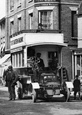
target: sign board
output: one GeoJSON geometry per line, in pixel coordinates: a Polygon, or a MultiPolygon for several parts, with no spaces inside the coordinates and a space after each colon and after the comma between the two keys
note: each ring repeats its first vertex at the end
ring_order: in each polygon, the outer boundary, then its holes
{"type": "Polygon", "coordinates": [[[38,83],[32,83],[33,88],[35,89],[39,89],[40,87],[38,83]]]}
{"type": "Polygon", "coordinates": [[[73,83],[71,82],[66,82],[67,88],[73,88],[73,83]]]}

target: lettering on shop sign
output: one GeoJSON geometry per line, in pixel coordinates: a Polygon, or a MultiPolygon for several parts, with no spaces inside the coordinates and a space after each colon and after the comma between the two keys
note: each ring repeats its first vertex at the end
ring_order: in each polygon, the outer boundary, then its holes
{"type": "Polygon", "coordinates": [[[58,2],[60,0],[33,0],[36,2],[58,2]]]}
{"type": "Polygon", "coordinates": [[[12,41],[11,40],[11,45],[13,45],[23,42],[23,37],[16,39],[12,41]]]}

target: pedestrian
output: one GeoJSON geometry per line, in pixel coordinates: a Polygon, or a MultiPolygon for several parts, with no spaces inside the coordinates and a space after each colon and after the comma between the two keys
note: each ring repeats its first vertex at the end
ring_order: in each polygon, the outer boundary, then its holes
{"type": "Polygon", "coordinates": [[[41,60],[41,53],[37,53],[33,61],[33,65],[32,68],[34,76],[33,80],[35,81],[39,81],[40,80],[40,76],[44,69],[44,62],[42,58],[41,60]]]}
{"type": "Polygon", "coordinates": [[[36,59],[38,63],[37,62],[38,66],[39,71],[44,70],[44,62],[42,58],[41,57],[41,53],[37,53],[36,58],[36,59]]]}
{"type": "Polygon", "coordinates": [[[78,92],[79,96],[79,100],[80,98],[80,81],[78,77],[80,76],[76,75],[75,78],[74,83],[73,81],[74,89],[74,99],[76,99],[76,95],[78,92]]]}
{"type": "Polygon", "coordinates": [[[17,76],[15,72],[14,71],[12,66],[9,66],[6,74],[6,81],[8,88],[9,96],[9,100],[13,100],[14,102],[15,98],[15,87],[17,79],[17,76]]]}

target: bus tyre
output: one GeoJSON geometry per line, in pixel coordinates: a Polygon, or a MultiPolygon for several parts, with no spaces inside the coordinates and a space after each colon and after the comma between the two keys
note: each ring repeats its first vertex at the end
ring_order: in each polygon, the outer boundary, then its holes
{"type": "Polygon", "coordinates": [[[32,94],[32,99],[33,103],[35,103],[37,99],[36,92],[36,91],[37,90],[33,89],[32,94]]]}

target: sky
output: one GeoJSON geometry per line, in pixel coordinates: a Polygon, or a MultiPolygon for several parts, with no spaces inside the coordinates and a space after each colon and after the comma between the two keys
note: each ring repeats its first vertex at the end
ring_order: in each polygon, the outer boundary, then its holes
{"type": "Polygon", "coordinates": [[[5,15],[6,17],[6,5],[5,1],[7,0],[0,0],[0,19],[4,17],[5,15]]]}

